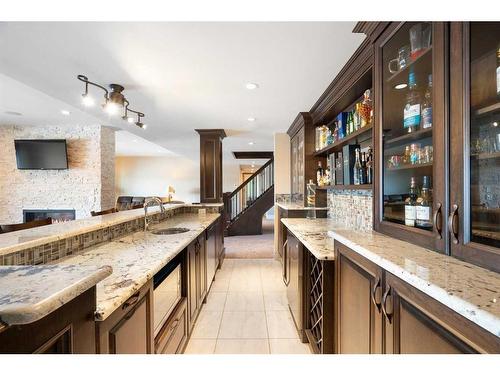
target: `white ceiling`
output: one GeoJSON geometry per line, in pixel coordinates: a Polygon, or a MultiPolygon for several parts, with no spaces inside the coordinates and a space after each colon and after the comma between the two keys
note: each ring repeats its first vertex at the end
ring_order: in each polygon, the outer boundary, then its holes
{"type": "MultiPolygon", "coordinates": [[[[72,112],[64,121],[101,123],[115,126],[155,143],[166,149],[198,160],[198,136],[194,128],[224,128],[229,136],[224,140],[225,162],[236,161],[230,153],[235,150],[273,150],[273,132],[285,132],[299,111],[310,108],[363,40],[364,36],[352,33],[355,22],[219,23],[132,23],[116,22],[102,23],[0,22],[0,72],[8,77],[0,77],[0,123],[27,122],[44,125],[61,118],[60,107],[67,107],[72,112]],[[99,107],[83,108],[80,102],[84,84],[76,79],[76,74],[84,74],[100,84],[118,83],[125,86],[124,93],[132,107],[146,113],[144,121],[149,127],[143,130],[120,120],[110,119],[99,107]],[[249,92],[245,87],[245,82],[257,82],[260,88],[249,92]],[[5,115],[5,111],[20,111],[24,116],[5,115]],[[11,91],[11,86],[24,87],[25,93],[11,91]],[[256,117],[256,122],[248,122],[247,117],[256,117]],[[37,90],[28,93],[27,87],[37,90]]],[[[91,89],[97,98],[102,93],[91,89]]],[[[122,144],[128,144],[125,137],[122,144]]]]}

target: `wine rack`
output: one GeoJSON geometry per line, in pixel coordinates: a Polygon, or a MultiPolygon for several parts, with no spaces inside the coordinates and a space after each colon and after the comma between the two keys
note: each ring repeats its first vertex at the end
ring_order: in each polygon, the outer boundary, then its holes
{"type": "Polygon", "coordinates": [[[308,253],[308,273],[307,292],[306,296],[307,300],[307,313],[305,331],[310,346],[313,353],[318,354],[324,354],[333,353],[334,349],[333,342],[334,312],[333,308],[334,304],[334,295],[333,288],[334,284],[333,273],[333,261],[320,260],[310,253],[308,253]]]}

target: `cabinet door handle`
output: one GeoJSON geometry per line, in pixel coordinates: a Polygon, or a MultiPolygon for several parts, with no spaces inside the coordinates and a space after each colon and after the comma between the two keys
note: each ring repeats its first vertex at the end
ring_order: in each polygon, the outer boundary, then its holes
{"type": "Polygon", "coordinates": [[[129,299],[127,299],[122,306],[122,308],[123,310],[128,308],[134,305],[138,302],[140,295],[140,291],[137,291],[136,293],[132,295],[129,299]]]}
{"type": "Polygon", "coordinates": [[[372,287],[371,297],[373,304],[377,307],[379,314],[381,310],[381,303],[376,301],[376,297],[377,289],[380,288],[381,281],[379,277],[376,277],[374,285],[373,289],[372,287]]]}
{"type": "Polygon", "coordinates": [[[448,229],[451,236],[454,244],[458,244],[459,243],[458,234],[458,205],[454,204],[452,207],[453,211],[450,214],[448,220],[448,229]]]}
{"type": "Polygon", "coordinates": [[[436,212],[435,210],[433,219],[434,225],[434,227],[437,233],[438,233],[436,237],[438,239],[442,239],[442,204],[438,202],[436,212]]]}
{"type": "Polygon", "coordinates": [[[391,292],[391,286],[389,285],[385,293],[384,293],[381,306],[383,314],[384,314],[390,324],[392,323],[392,319],[393,313],[391,310],[390,314],[387,310],[387,299],[391,292]]]}
{"type": "Polygon", "coordinates": [[[170,331],[172,331],[178,326],[180,319],[181,318],[176,318],[178,319],[175,319],[172,323],[170,327],[170,331]]]}

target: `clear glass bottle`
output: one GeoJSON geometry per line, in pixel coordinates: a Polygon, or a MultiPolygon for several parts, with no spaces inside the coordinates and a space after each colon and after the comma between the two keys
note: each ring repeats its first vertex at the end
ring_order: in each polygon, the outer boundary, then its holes
{"type": "Polygon", "coordinates": [[[316,175],[317,185],[320,186],[322,185],[323,174],[323,170],[321,161],[318,161],[318,167],[316,173],[316,175]]]}
{"type": "Polygon", "coordinates": [[[406,96],[406,101],[404,109],[404,127],[408,133],[412,133],[418,130],[420,126],[421,116],[421,101],[420,94],[417,89],[416,77],[414,72],[410,72],[408,82],[408,92],[406,96]]]}
{"type": "Polygon", "coordinates": [[[355,152],[356,154],[356,158],[355,163],[353,169],[353,179],[354,185],[360,185],[362,182],[362,165],[360,159],[360,150],[358,147],[355,152]]]}
{"type": "Polygon", "coordinates": [[[432,127],[432,76],[433,75],[429,74],[428,79],[428,84],[424,95],[424,99],[422,105],[422,113],[421,117],[422,129],[427,129],[432,127]]]}
{"type": "Polygon", "coordinates": [[[308,183],[307,186],[307,193],[306,197],[307,201],[307,206],[311,208],[312,209],[307,210],[307,216],[305,216],[309,219],[315,219],[316,217],[315,204],[316,191],[316,187],[311,179],[308,183]]]}
{"type": "Polygon", "coordinates": [[[405,202],[405,225],[414,227],[416,222],[416,203],[418,195],[415,177],[411,177],[410,184],[409,195],[405,202]]]}
{"type": "Polygon", "coordinates": [[[432,222],[432,198],[431,191],[430,176],[424,176],[423,179],[421,194],[417,201],[416,210],[416,226],[420,228],[428,230],[432,230],[433,223],[432,222]]]}

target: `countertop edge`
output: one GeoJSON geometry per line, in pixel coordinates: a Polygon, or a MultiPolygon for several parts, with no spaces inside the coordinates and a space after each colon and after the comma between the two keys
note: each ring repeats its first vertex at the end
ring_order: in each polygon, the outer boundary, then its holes
{"type": "Polygon", "coordinates": [[[295,211],[310,210],[328,210],[328,207],[292,207],[285,205],[287,204],[275,202],[275,204],[279,207],[289,211],[297,210],[295,211]]]}
{"type": "Polygon", "coordinates": [[[376,254],[352,241],[347,239],[333,230],[329,230],[328,235],[361,255],[412,286],[451,309],[457,313],[491,333],[497,337],[500,337],[500,319],[494,315],[489,313],[474,305],[454,295],[450,295],[443,289],[437,285],[432,284],[425,280],[411,273],[390,261],[376,254]]]}

